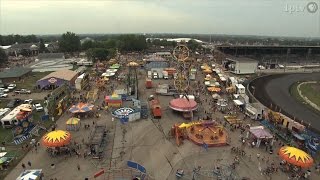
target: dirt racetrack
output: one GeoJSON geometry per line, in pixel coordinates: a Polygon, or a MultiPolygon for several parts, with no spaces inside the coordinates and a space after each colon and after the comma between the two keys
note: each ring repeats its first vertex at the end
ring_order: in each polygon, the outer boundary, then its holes
{"type": "Polygon", "coordinates": [[[265,76],[258,78],[254,80],[249,84],[249,88],[250,92],[253,92],[253,86],[255,90],[254,96],[263,104],[268,107],[274,110],[277,108],[277,112],[281,107],[281,112],[287,116],[293,119],[294,118],[300,122],[303,120],[304,124],[308,126],[310,122],[310,128],[320,133],[320,112],[318,113],[306,107],[303,103],[298,101],[292,97],[289,91],[292,84],[296,82],[303,81],[320,81],[320,73],[302,73],[300,74],[281,74],[265,76]]]}

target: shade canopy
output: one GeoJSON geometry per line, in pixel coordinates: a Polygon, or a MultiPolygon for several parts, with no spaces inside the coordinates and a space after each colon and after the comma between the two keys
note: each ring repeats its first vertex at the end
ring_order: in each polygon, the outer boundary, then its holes
{"type": "Polygon", "coordinates": [[[257,126],[253,127],[250,127],[250,133],[254,135],[256,138],[263,139],[269,139],[273,138],[273,135],[265,129],[264,128],[263,126],[257,126]]]}
{"type": "Polygon", "coordinates": [[[79,124],[80,120],[81,119],[77,118],[73,117],[73,118],[68,119],[66,122],[67,125],[75,125],[79,124]]]}
{"type": "Polygon", "coordinates": [[[74,105],[68,110],[72,113],[76,113],[87,112],[92,111],[92,110],[94,106],[94,105],[86,103],[79,103],[76,105],[74,105]]]}
{"type": "Polygon", "coordinates": [[[281,147],[279,151],[279,156],[284,160],[289,163],[293,165],[298,166],[302,168],[307,168],[311,167],[313,163],[313,159],[310,155],[303,151],[297,148],[288,146],[283,146],[285,147],[281,147]]]}
{"type": "Polygon", "coordinates": [[[207,87],[208,91],[213,92],[220,92],[221,90],[221,88],[217,87],[208,87],[208,89],[207,87]]]}
{"type": "Polygon", "coordinates": [[[57,131],[52,131],[43,136],[42,140],[43,144],[47,147],[59,147],[70,144],[71,138],[71,134],[67,131],[59,130],[55,130],[57,131]]]}

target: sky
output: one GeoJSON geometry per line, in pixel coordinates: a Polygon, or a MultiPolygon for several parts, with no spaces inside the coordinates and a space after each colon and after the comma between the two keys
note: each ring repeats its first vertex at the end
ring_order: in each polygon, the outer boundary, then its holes
{"type": "Polygon", "coordinates": [[[213,34],[279,36],[308,37],[320,37],[320,0],[0,0],[0,34],[4,35],[7,34],[59,34],[70,31],[80,34],[117,33],[174,33],[197,34],[213,34]],[[309,12],[306,5],[311,2],[316,2],[319,8],[316,12],[312,13],[309,12]]]}

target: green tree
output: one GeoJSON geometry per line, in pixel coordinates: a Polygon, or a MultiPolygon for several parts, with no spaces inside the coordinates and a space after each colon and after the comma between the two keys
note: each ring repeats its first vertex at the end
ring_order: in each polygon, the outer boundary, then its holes
{"type": "Polygon", "coordinates": [[[189,40],[187,43],[188,48],[193,52],[195,52],[200,46],[200,44],[194,40],[189,40]]]}
{"type": "Polygon", "coordinates": [[[8,58],[8,57],[3,49],[0,48],[0,65],[5,64],[7,62],[8,58]]]}
{"type": "Polygon", "coordinates": [[[109,51],[107,49],[101,48],[90,48],[92,49],[88,49],[86,52],[86,56],[88,57],[88,59],[94,60],[92,61],[99,60],[106,60],[109,56],[109,51]]]}
{"type": "Polygon", "coordinates": [[[85,51],[91,48],[94,48],[95,46],[94,42],[90,41],[86,41],[82,43],[81,46],[81,50],[85,51]]]}
{"type": "Polygon", "coordinates": [[[43,39],[40,39],[40,44],[39,51],[40,53],[44,53],[46,50],[46,49],[43,39]]]}
{"type": "Polygon", "coordinates": [[[64,52],[75,52],[79,51],[81,47],[80,38],[76,34],[71,32],[63,33],[59,41],[59,46],[61,51],[64,52]]]}

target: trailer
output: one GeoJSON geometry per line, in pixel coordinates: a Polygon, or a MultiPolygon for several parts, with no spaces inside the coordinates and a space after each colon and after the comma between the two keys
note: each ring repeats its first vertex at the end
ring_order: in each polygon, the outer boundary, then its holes
{"type": "Polygon", "coordinates": [[[157,99],[152,99],[154,100],[150,100],[149,103],[152,114],[154,118],[161,118],[162,116],[162,112],[159,100],[157,99]]]}
{"type": "Polygon", "coordinates": [[[152,80],[148,78],[146,78],[146,80],[145,85],[147,89],[148,89],[152,88],[152,80]]]}

